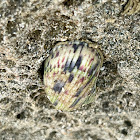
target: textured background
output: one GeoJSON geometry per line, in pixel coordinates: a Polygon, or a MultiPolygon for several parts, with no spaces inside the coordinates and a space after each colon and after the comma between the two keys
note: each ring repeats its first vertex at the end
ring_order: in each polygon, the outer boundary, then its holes
{"type": "Polygon", "coordinates": [[[69,0],[0,0],[0,140],[140,140],[140,59],[140,18],[139,14],[127,15],[120,14],[123,10],[126,0],[69,0]],[[73,40],[76,39],[90,39],[100,44],[105,57],[104,63],[97,83],[97,90],[95,102],[72,112],[63,112],[55,110],[48,100],[44,92],[42,78],[42,73],[40,68],[43,62],[49,54],[49,51],[58,41],[73,40]]]}

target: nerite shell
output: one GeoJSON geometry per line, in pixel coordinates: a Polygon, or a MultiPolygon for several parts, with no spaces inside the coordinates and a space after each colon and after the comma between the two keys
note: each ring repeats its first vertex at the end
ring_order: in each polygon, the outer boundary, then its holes
{"type": "Polygon", "coordinates": [[[44,79],[45,91],[49,99],[56,108],[62,110],[67,110],[69,111],[74,109],[80,106],[80,105],[89,103],[93,101],[96,84],[96,82],[99,72],[100,68],[102,65],[103,58],[102,54],[98,48],[93,48],[96,46],[93,44],[88,42],[82,41],[68,41],[70,42],[65,42],[56,44],[48,58],[46,59],[44,69],[44,79]]]}

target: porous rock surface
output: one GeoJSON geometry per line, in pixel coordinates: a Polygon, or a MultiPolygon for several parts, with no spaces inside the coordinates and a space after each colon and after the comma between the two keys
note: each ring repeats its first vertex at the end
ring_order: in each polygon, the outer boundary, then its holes
{"type": "Polygon", "coordinates": [[[140,18],[139,13],[130,16],[124,15],[122,17],[121,13],[123,6],[120,1],[116,0],[32,0],[1,0],[0,3],[0,140],[140,140],[140,53],[140,18]],[[42,76],[42,64],[43,62],[49,54],[50,50],[58,41],[74,40],[77,39],[89,39],[96,42],[101,45],[101,48],[105,58],[97,84],[97,91],[94,102],[71,112],[67,112],[57,111],[48,100],[44,92],[42,76]]]}

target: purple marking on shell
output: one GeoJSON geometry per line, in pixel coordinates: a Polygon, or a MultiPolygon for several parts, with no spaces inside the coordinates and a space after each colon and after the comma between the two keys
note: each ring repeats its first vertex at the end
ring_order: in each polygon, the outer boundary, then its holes
{"type": "Polygon", "coordinates": [[[60,93],[65,84],[63,81],[56,81],[56,82],[53,88],[54,91],[60,93]]]}
{"type": "Polygon", "coordinates": [[[70,84],[71,83],[74,77],[73,73],[72,75],[71,73],[68,80],[70,84]]]}

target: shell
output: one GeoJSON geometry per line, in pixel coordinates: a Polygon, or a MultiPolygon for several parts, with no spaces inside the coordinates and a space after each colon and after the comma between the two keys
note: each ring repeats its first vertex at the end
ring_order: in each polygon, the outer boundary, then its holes
{"type": "Polygon", "coordinates": [[[124,4],[124,8],[122,14],[123,15],[128,14],[126,15],[131,15],[139,12],[140,10],[140,1],[138,0],[127,0],[126,4],[124,4]]]}
{"type": "Polygon", "coordinates": [[[52,103],[57,109],[70,111],[77,108],[83,104],[87,104],[93,101],[94,99],[94,95],[96,87],[96,83],[100,68],[101,68],[103,61],[103,56],[101,52],[98,48],[94,48],[98,45],[96,45],[90,42],[80,41],[67,41],[69,42],[64,42],[56,44],[54,48],[52,50],[49,56],[45,61],[44,70],[44,79],[45,91],[47,95],[47,96],[52,103]]]}

